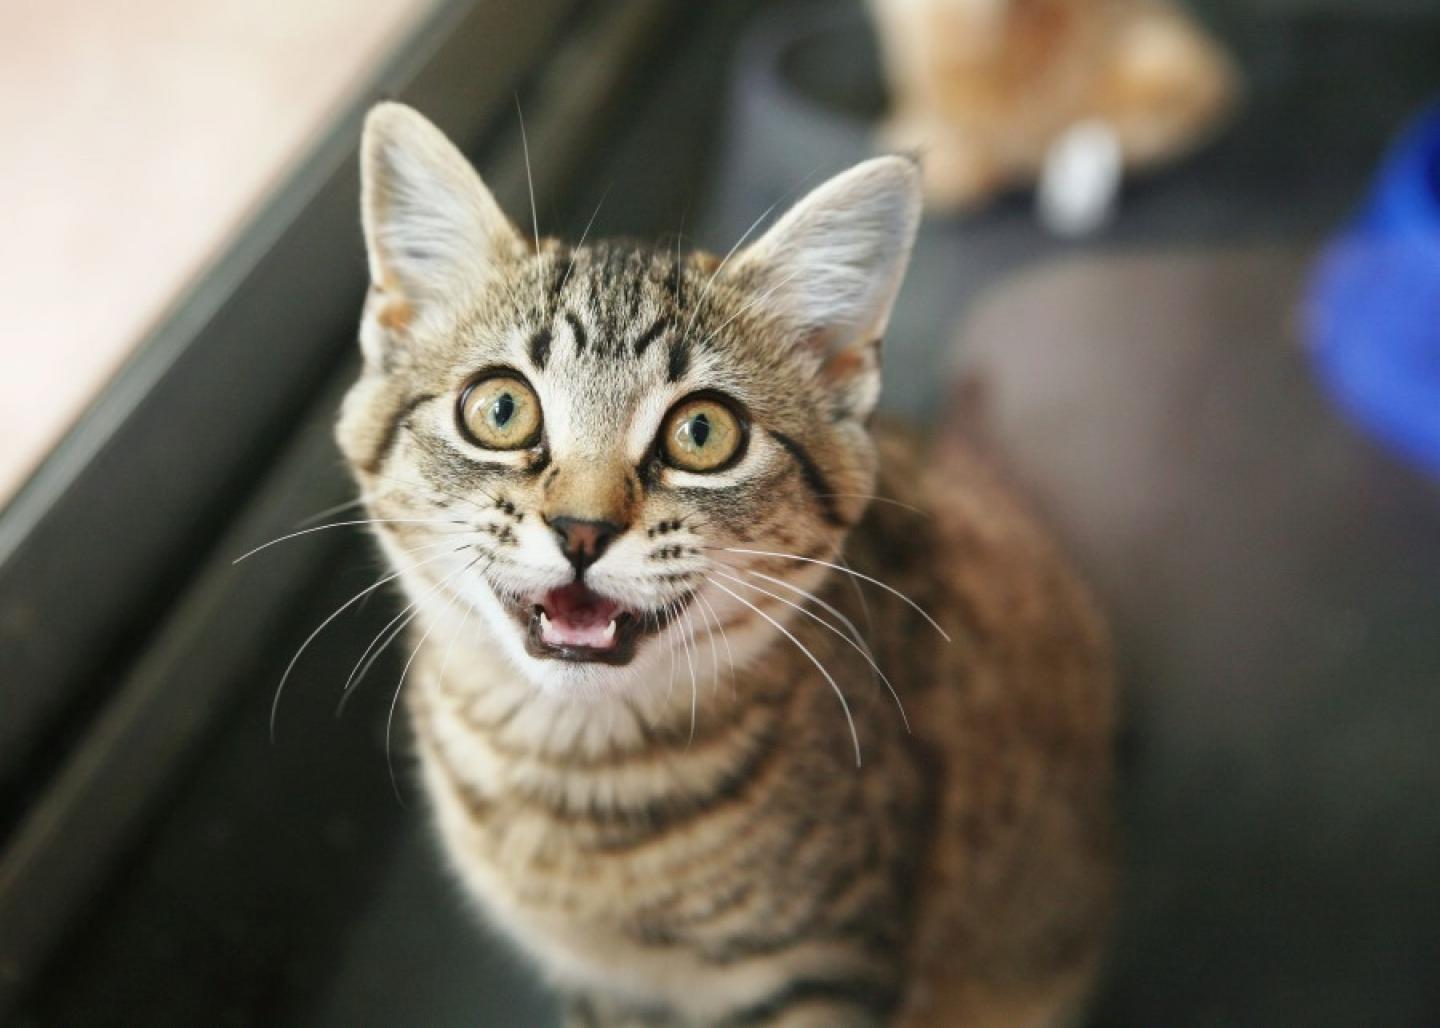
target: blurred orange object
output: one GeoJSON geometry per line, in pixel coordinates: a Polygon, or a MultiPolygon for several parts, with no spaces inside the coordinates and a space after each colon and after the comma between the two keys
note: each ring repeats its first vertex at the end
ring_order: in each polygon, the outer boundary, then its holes
{"type": "Polygon", "coordinates": [[[923,156],[927,205],[940,212],[974,208],[1004,190],[1035,181],[1053,146],[1069,128],[1082,123],[1102,123],[1113,135],[1127,170],[1168,162],[1198,146],[1216,130],[1235,103],[1240,79],[1227,55],[1193,20],[1166,0],[870,0],[892,97],[892,111],[881,133],[887,148],[917,151],[923,156]]]}

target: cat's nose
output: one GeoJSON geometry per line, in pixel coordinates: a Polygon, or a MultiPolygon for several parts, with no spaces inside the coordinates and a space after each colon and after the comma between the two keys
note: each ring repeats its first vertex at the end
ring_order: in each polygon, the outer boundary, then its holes
{"type": "Polygon", "coordinates": [[[600,558],[613,539],[624,531],[624,526],[606,520],[590,520],[565,516],[545,517],[547,524],[557,536],[563,554],[574,566],[578,575],[582,574],[586,568],[600,558]]]}

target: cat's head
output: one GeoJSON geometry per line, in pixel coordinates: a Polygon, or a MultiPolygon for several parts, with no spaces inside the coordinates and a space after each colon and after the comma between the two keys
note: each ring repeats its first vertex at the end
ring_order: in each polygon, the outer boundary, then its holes
{"type": "Polygon", "coordinates": [[[785,588],[813,588],[824,566],[763,553],[832,560],[872,491],[876,457],[865,425],[880,388],[880,342],[904,271],[919,215],[918,176],[912,161],[892,156],[864,162],[817,188],[756,241],[725,259],[616,242],[572,248],[517,232],[467,161],[434,126],[408,107],[383,103],[368,116],[362,150],[363,216],[372,284],[360,329],[365,371],[346,399],[338,435],[408,592],[435,625],[488,635],[519,672],[539,688],[621,687],[665,665],[723,623],[736,661],[793,611],[755,588],[796,600],[785,588]]]}

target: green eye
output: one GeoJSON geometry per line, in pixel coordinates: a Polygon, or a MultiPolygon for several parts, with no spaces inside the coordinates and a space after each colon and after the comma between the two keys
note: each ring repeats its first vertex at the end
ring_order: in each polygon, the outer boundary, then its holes
{"type": "Polygon", "coordinates": [[[661,443],[664,456],[668,463],[682,470],[701,473],[719,470],[734,461],[744,441],[744,426],[734,410],[726,403],[717,399],[702,397],[684,401],[675,407],[667,417],[661,433],[661,443]]]}
{"type": "Polygon", "coordinates": [[[461,426],[468,438],[482,447],[497,450],[511,450],[529,447],[538,441],[542,419],[539,401],[533,390],[523,379],[511,374],[498,373],[472,383],[461,395],[459,413],[461,426]]]}

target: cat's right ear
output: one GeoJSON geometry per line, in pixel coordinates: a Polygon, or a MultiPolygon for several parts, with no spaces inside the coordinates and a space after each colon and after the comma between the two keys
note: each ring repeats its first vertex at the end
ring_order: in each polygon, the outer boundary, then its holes
{"type": "Polygon", "coordinates": [[[379,357],[369,351],[382,344],[374,335],[403,333],[458,300],[499,265],[523,257],[528,243],[512,226],[470,163],[440,130],[411,107],[389,101],[373,107],[366,119],[361,150],[362,217],[372,286],[368,321],[381,331],[361,333],[367,357],[379,357]]]}

